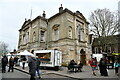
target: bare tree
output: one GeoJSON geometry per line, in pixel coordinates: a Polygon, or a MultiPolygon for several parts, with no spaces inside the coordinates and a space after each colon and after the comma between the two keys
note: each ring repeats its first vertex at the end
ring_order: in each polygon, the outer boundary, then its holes
{"type": "Polygon", "coordinates": [[[98,9],[91,13],[90,18],[90,28],[91,30],[89,31],[93,32],[93,34],[98,36],[98,37],[102,36],[106,37],[105,36],[113,35],[118,32],[119,22],[118,16],[118,12],[110,12],[110,10],[105,8],[106,9],[98,9]]]}

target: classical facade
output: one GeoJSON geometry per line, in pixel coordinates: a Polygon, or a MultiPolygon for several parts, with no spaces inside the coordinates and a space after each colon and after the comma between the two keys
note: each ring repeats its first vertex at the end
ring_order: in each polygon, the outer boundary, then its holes
{"type": "Polygon", "coordinates": [[[87,63],[90,58],[91,52],[89,41],[89,35],[88,26],[89,24],[83,15],[83,14],[78,11],[75,12],[75,13],[67,9],[66,7],[64,10],[62,6],[61,6],[58,13],[47,19],[46,19],[45,15],[46,17],[45,11],[43,12],[43,16],[39,16],[32,20],[28,19],[30,20],[25,19],[25,21],[22,27],[19,31],[19,38],[18,51],[20,51],[27,50],[31,52],[37,50],[43,50],[47,49],[50,50],[50,49],[54,50],[54,49],[62,51],[62,58],[63,63],[67,63],[71,60],[73,59],[77,62],[81,61],[80,60],[85,64],[87,63]]]}

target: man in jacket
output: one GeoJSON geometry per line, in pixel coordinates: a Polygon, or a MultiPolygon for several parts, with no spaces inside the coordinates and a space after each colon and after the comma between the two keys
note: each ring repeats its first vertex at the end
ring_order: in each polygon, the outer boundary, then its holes
{"type": "Polygon", "coordinates": [[[36,56],[29,56],[28,64],[29,68],[29,74],[31,75],[30,80],[35,80],[35,76],[34,75],[36,71],[37,63],[36,65],[37,61],[35,57],[36,56]]]}
{"type": "MultiPolygon", "coordinates": [[[[40,80],[41,77],[40,74],[40,64],[41,62],[39,58],[37,57],[39,56],[36,56],[37,64],[36,62],[37,65],[36,70],[40,80]]],[[[36,77],[36,72],[35,75],[36,77]]]]}
{"type": "Polygon", "coordinates": [[[11,56],[9,60],[9,67],[8,71],[9,73],[11,69],[13,73],[14,71],[14,58],[11,56]]]}
{"type": "Polygon", "coordinates": [[[8,63],[8,58],[5,56],[3,56],[2,61],[2,73],[5,73],[6,71],[6,66],[8,63]]]}

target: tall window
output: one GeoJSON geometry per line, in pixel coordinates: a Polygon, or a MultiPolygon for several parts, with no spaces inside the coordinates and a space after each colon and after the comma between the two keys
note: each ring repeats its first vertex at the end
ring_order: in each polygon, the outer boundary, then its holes
{"type": "Polygon", "coordinates": [[[107,50],[108,53],[111,53],[111,47],[108,47],[107,50]]]}
{"type": "Polygon", "coordinates": [[[95,54],[98,54],[99,50],[98,51],[98,47],[95,47],[95,54]]]}
{"type": "Polygon", "coordinates": [[[24,33],[23,38],[23,44],[26,44],[26,35],[24,33]]]}
{"type": "Polygon", "coordinates": [[[41,41],[44,41],[44,31],[41,31],[41,41]]]}
{"type": "Polygon", "coordinates": [[[36,33],[34,31],[33,36],[33,42],[35,42],[36,38],[36,33]]]}
{"type": "Polygon", "coordinates": [[[58,40],[58,29],[54,29],[54,40],[58,40]]]}
{"type": "Polygon", "coordinates": [[[26,44],[28,42],[29,38],[29,32],[26,32],[26,44]]]}
{"type": "Polygon", "coordinates": [[[68,37],[72,39],[72,27],[70,25],[68,32],[68,37]]]}
{"type": "Polygon", "coordinates": [[[98,52],[102,53],[102,47],[100,47],[100,51],[98,52]]]}
{"type": "Polygon", "coordinates": [[[76,32],[77,30],[77,36],[79,42],[81,39],[80,27],[80,24],[79,26],[78,24],[77,28],[76,32]]]}
{"type": "Polygon", "coordinates": [[[78,41],[83,41],[84,39],[84,34],[82,33],[84,33],[80,24],[77,25],[77,31],[76,29],[77,33],[78,41]]]}
{"type": "Polygon", "coordinates": [[[21,38],[19,38],[19,45],[21,45],[21,38]]]}

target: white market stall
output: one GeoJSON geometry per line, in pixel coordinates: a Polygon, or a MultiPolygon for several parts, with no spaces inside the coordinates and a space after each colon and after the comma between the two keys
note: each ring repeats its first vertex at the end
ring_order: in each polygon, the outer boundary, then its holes
{"type": "MultiPolygon", "coordinates": [[[[21,56],[25,56],[27,59],[28,62],[28,56],[33,56],[35,55],[31,53],[26,50],[22,52],[21,52],[18,54],[16,55],[21,56]]],[[[25,67],[29,66],[28,65],[27,61],[25,64],[25,67]]],[[[22,62],[20,62],[20,66],[22,66],[22,62]]]]}

